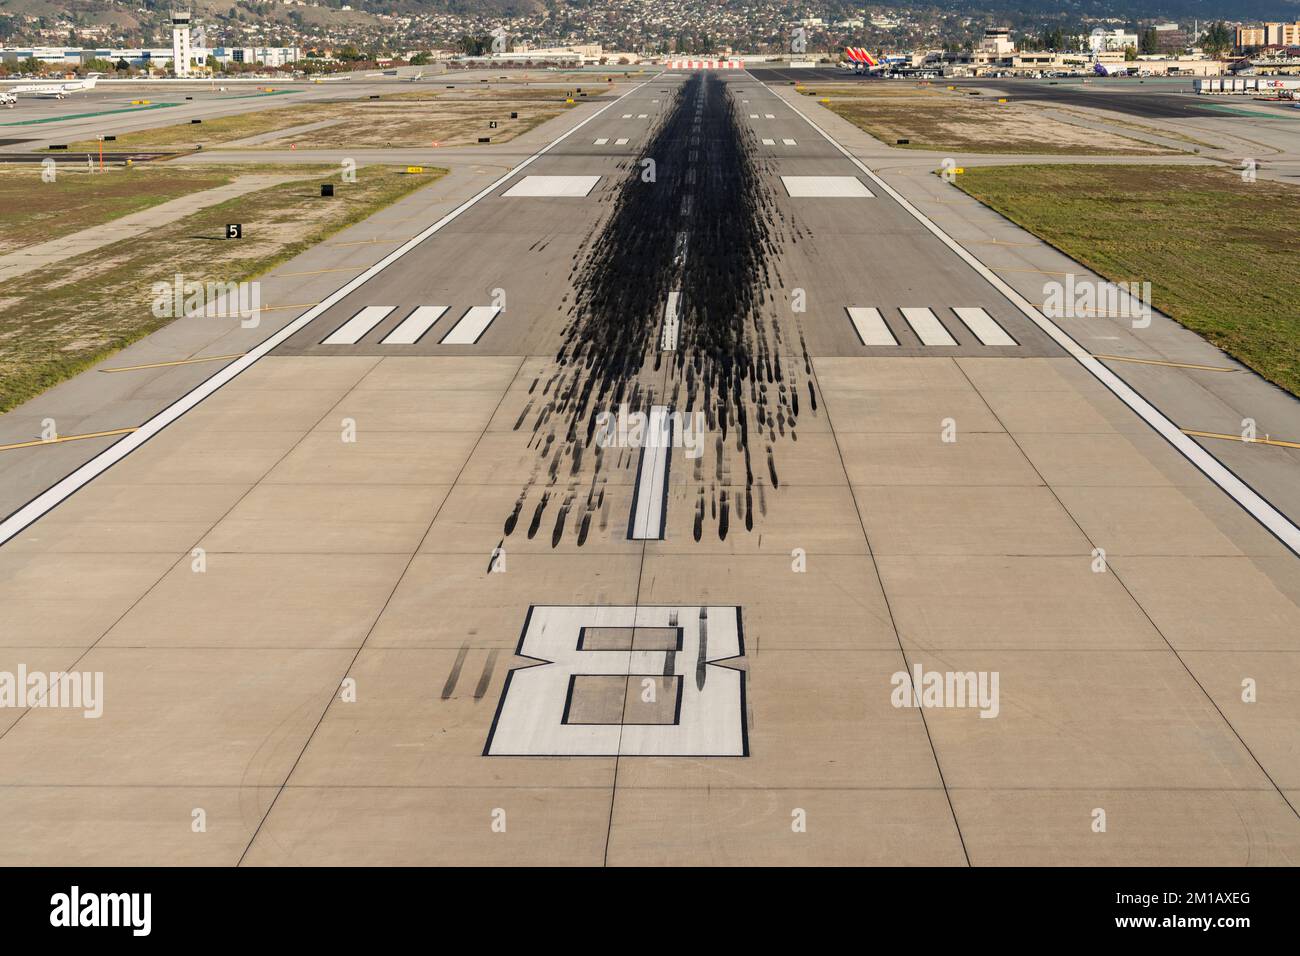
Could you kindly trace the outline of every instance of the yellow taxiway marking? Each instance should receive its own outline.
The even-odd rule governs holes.
[[[1273,439],[1268,437],[1249,439],[1239,435],[1224,434],[1186,429],[1179,429],[1185,434],[1190,436],[1235,441],[1248,444],[1259,444],[1300,449],[1300,442],[1295,442]]]
[[[154,363],[125,367],[120,367],[100,369],[101,372],[110,373],[123,372],[201,363],[240,358],[244,353],[235,354],[201,357],[182,360]]]
[[[399,238],[379,238],[344,242],[328,243],[325,245],[336,246],[347,246],[367,244],[372,244],[402,242],[406,242],[411,237],[403,237]]]
[[[277,279],[293,277],[303,277],[323,274],[343,272],[358,272],[363,271],[367,267],[355,266],[290,273],[285,273],[272,275],[267,277]]]
[[[1237,370],[1230,367],[1220,367],[1195,364],[1136,358],[1102,354],[1095,354],[1091,357],[1098,359],[1168,367],[1219,372],[1232,372]]]
[[[30,441],[0,445],[0,451],[80,440],[128,434],[137,430],[136,426],[124,428],[84,434],[68,436],[60,436],[49,439],[39,439]]]
[[[260,311],[264,312],[288,310],[309,308],[321,304],[318,302],[312,302],[314,303],[290,304],[274,306],[269,306],[261,309]]]

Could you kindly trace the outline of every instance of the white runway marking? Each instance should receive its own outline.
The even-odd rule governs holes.
[[[919,307],[904,307],[899,310],[923,344],[929,346],[950,346],[958,344],[953,338],[937,317],[929,308]]]
[[[749,118],[756,120],[759,118],[759,114],[755,113],[751,114]]]
[[[594,140],[594,145],[599,146],[605,145],[609,143],[609,138],[598,138]]]
[[[1189,461],[1296,554],[1300,557],[1300,528],[1285,515],[1190,437],[1120,377],[1103,364],[1009,285],[798,109],[787,102],[788,107],[933,235],[942,242],[1012,303],[1030,320]]]
[[[782,176],[781,178],[789,196],[799,198],[807,197],[816,198],[870,198],[874,195],[857,177],[849,176]]]
[[[972,308],[954,307],[953,311],[984,345],[997,346],[1014,346],[1018,344],[983,308]]]
[[[391,345],[409,345],[418,342],[447,310],[448,306],[419,306],[383,339],[380,344]]]
[[[764,118],[767,119],[773,119],[775,118],[774,114],[764,114]]]
[[[679,323],[679,305],[680,293],[676,291],[671,291],[668,296],[665,308],[661,341],[661,351],[675,351],[677,346]]]
[[[640,458],[629,538],[635,540],[657,540],[663,538],[667,503],[667,481],[669,469],[669,454],[672,442],[672,429],[667,406],[655,405],[651,409],[645,433],[645,442]]]
[[[638,114],[637,117],[639,119],[643,119],[648,118],[648,114]]]
[[[762,144],[768,146],[775,146],[775,140],[770,138],[762,138]]]
[[[440,344],[452,345],[465,344],[475,344],[486,330],[501,310],[499,306],[475,306],[468,310],[442,340]]]
[[[630,113],[628,114],[623,114],[622,117],[624,119],[631,119],[634,115]]]
[[[394,306],[367,306],[324,339],[321,344],[330,345],[353,345],[397,307]]]
[[[517,653],[545,663],[510,671],[483,752],[487,756],[748,756],[743,672],[715,664],[744,654],[739,608],[732,606],[531,606]],[[602,679],[617,679],[611,708],[602,714],[571,720],[573,707],[582,708],[584,687]],[[583,650],[583,631],[625,632],[625,646],[615,649]],[[644,648],[633,642],[638,629],[677,632],[676,649]],[[676,692],[657,706],[645,707],[646,679],[669,684],[663,693]]]
[[[796,140],[791,138],[784,138],[782,141],[785,146],[796,146],[797,144]]]
[[[625,137],[621,138],[615,139],[615,145],[626,145],[629,141],[629,139]]]
[[[847,312],[861,343],[866,346],[897,346],[898,344],[879,310],[875,308],[857,307],[848,307]]]
[[[585,176],[574,176],[534,175],[525,177],[504,193],[502,197],[511,198],[557,197],[570,198],[581,198],[587,196],[601,178],[595,175]]]

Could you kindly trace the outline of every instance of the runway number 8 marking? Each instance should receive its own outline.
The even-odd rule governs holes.
[[[744,673],[717,663],[744,654],[740,609],[734,606],[683,606],[534,606],[530,610],[516,654],[543,662],[510,671],[484,751],[485,756],[748,756]]]

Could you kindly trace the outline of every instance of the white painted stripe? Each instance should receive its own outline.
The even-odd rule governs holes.
[[[396,306],[367,306],[324,339],[321,344],[330,345],[353,345],[388,315],[395,310]]]
[[[949,346],[958,344],[953,338],[937,317],[929,308],[919,307],[904,307],[900,310],[906,320],[923,344],[927,346]]]
[[[1296,554],[1300,556],[1300,528],[1169,419],[1126,382],[1098,360],[972,254],[941,229],[911,203],[793,105],[786,103],[788,107],[869,178],[925,228],[948,247],[1019,309],[1029,319],[1196,467]]]
[[[762,144],[768,146],[775,146],[775,140],[770,138],[762,138]]]
[[[621,138],[615,139],[615,145],[626,145],[629,141],[629,139],[625,137]]]
[[[753,114],[750,114],[750,118],[755,120],[759,118],[759,114],[755,113],[751,113]]]
[[[648,114],[638,114],[637,117],[639,119],[643,119],[648,118]]]
[[[598,146],[602,146],[609,143],[609,138],[598,138],[594,140],[594,145]]]
[[[419,306],[381,341],[381,344],[392,345],[408,345],[416,343],[436,322],[447,311],[448,306]]]
[[[866,346],[897,346],[898,344],[879,310],[875,308],[859,307],[848,307],[847,312],[861,343]]]
[[[796,140],[791,138],[783,138],[782,143],[787,146],[793,146],[797,145]]]
[[[953,311],[961,320],[979,339],[982,344],[992,346],[1014,346],[1018,344],[983,308],[954,307]]]
[[[675,351],[677,347],[679,324],[679,305],[680,293],[672,290],[668,295],[664,314],[661,347],[662,351]]]
[[[630,538],[634,540],[658,540],[664,537],[664,517],[666,510],[668,459],[672,438],[667,406],[652,406],[645,434],[645,443],[641,454],[631,527]]]
[[[629,113],[627,114],[623,114],[622,117],[624,119],[629,119],[633,117],[633,114]]]
[[[773,119],[775,118],[774,114],[764,114],[764,118],[767,119]]]
[[[443,345],[464,345],[476,343],[502,309],[497,306],[474,306],[469,309],[441,341]]]
[[[585,176],[534,175],[525,177],[503,193],[503,198],[534,198],[541,197],[582,198],[588,195],[601,178],[597,175]]]
[[[366,270],[345,283],[319,303],[205,380],[121,439],[78,467],[0,522],[0,544],[6,542],[117,462],[121,460],[286,341],[362,285],[386,269],[567,139],[619,102],[655,80],[656,74],[578,123],[461,204]]]

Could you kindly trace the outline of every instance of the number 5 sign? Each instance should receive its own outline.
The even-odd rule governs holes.
[[[744,673],[717,663],[744,655],[740,608],[732,606],[636,607],[532,606],[516,653],[541,662],[510,671],[484,751],[484,756],[748,756]]]

